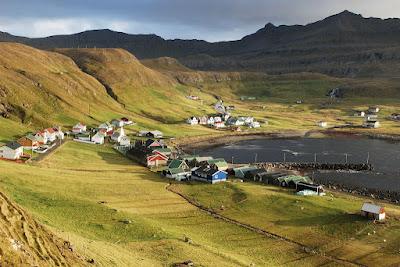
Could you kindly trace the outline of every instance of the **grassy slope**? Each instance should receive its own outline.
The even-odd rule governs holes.
[[[205,101],[203,105],[199,102],[189,100],[185,97],[190,93],[191,89],[185,86],[178,85],[175,81],[167,76],[146,67],[139,62],[133,55],[122,49],[63,49],[58,51],[73,58],[78,65],[84,70],[111,88],[118,99],[125,107],[127,111],[135,114],[135,120],[144,128],[156,128],[164,131],[168,134],[180,135],[187,134],[198,134],[210,132],[210,130],[203,128],[194,129],[185,124],[185,120],[192,115],[200,115],[212,111],[209,105],[215,101],[209,94],[200,94]]]
[[[71,124],[75,120],[93,121],[89,116],[89,103],[91,104],[90,113],[96,120],[102,120],[113,115],[124,112],[121,106],[108,96],[104,88],[97,80],[81,71],[71,59],[57,53],[43,51],[19,44],[7,43],[0,43],[0,86],[2,93],[0,97],[0,102],[12,108],[11,118],[29,124],[48,126],[52,124]]]
[[[399,224],[400,212],[397,207],[389,205],[388,212],[390,219],[383,225],[374,224],[363,219],[357,214],[363,202],[361,198],[335,194],[335,197],[298,197],[287,191],[276,187],[258,185],[246,183],[242,184],[226,185],[222,184],[214,186],[206,185],[179,185],[180,190],[185,194],[203,205],[211,208],[224,215],[252,225],[256,226],[315,248],[322,252],[357,262],[364,265],[377,266],[387,266],[400,263],[400,241]],[[225,206],[223,212],[219,207]]]
[[[109,148],[72,143],[68,143],[52,156],[36,166],[20,165],[16,169],[13,163],[0,162],[0,167],[3,171],[0,186],[6,192],[18,203],[29,210],[43,222],[51,227],[63,237],[71,241],[83,255],[95,258],[97,262],[104,266],[114,265],[133,266],[157,266],[189,259],[206,266],[247,266],[252,262],[259,266],[269,266],[280,265],[286,262],[293,264],[321,264],[327,261],[316,256],[308,257],[297,247],[277,240],[265,238],[251,232],[217,220],[194,208],[177,196],[165,189],[168,181],[142,167],[136,166]],[[184,235],[190,237],[194,243],[190,244],[183,242]],[[123,224],[122,220],[130,220],[131,224]],[[98,201],[107,201],[100,205]]]

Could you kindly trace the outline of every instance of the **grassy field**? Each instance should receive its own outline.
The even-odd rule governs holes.
[[[323,253],[356,262],[363,265],[372,266],[395,266],[400,263],[400,210],[396,206],[386,205],[389,218],[385,224],[375,224],[359,216],[359,210],[364,200],[360,198],[341,194],[329,194],[325,197],[303,197],[294,195],[293,193],[281,188],[250,183],[229,183],[231,184],[208,185],[201,184],[185,185],[177,185],[178,190],[197,202],[227,217],[255,226],[314,248]]]
[[[297,265],[313,265],[333,263],[319,256],[307,254],[297,246],[278,240],[267,238],[237,226],[217,220],[193,207],[178,196],[166,190],[168,181],[142,167],[136,165],[121,156],[108,147],[93,146],[69,142],[51,156],[36,165],[16,165],[12,163],[0,162],[1,173],[0,188],[19,204],[25,208],[64,239],[70,240],[80,253],[89,258],[94,258],[101,266],[167,266],[172,263],[190,259],[202,266],[249,266],[252,262],[258,266]],[[192,242],[184,242],[184,236],[191,238]]]

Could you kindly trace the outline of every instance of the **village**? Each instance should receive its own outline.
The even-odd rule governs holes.
[[[247,127],[251,129],[260,128],[261,126],[260,122],[256,121],[254,117],[248,116],[232,116],[232,112],[235,110],[235,106],[225,106],[222,100],[220,100],[215,104],[214,108],[217,114],[205,115],[198,117],[193,116],[187,119],[187,123],[190,125],[201,125],[206,126],[217,129],[230,129],[234,131],[240,131],[243,129],[240,127]],[[194,96],[190,96],[190,99],[194,100],[198,100],[198,97]],[[269,124],[266,120],[264,124]]]
[[[255,163],[241,164],[228,163],[224,158],[216,158],[206,155],[194,155],[188,154],[176,147],[168,145],[168,141],[160,130],[140,130],[134,135],[127,135],[124,127],[136,124],[126,117],[105,122],[95,127],[90,128],[83,123],[79,122],[70,129],[64,132],[59,126],[40,130],[35,133],[29,133],[15,141],[9,142],[0,148],[0,159],[20,163],[24,163],[49,153],[68,140],[75,142],[96,145],[110,145],[117,151],[129,159],[142,165],[168,179],[178,182],[199,182],[213,184],[224,182],[250,182],[275,186],[285,188],[300,196],[317,196],[324,197],[326,193],[323,185],[314,183],[310,178],[293,169],[263,165]],[[360,215],[380,221],[385,219],[385,210],[381,206],[366,202],[361,209]],[[226,121],[238,121],[230,116]],[[378,113],[380,109],[376,108],[374,114]],[[241,122],[245,123],[245,117]]]

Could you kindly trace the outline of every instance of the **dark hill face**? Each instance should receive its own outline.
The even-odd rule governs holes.
[[[400,66],[398,62],[400,58],[400,19],[390,19],[366,18],[348,11],[344,11],[320,21],[306,25],[276,26],[270,23],[255,33],[236,41],[212,43],[196,40],[167,40],[155,35],[134,35],[106,30],[89,31],[71,35],[64,35],[33,39],[17,37],[4,33],[0,33],[0,41],[7,41],[22,42],[35,47],[43,49],[81,47],[92,47],[123,48],[135,54],[139,59],[163,57],[172,57],[177,58],[188,67],[203,70],[235,70],[260,71],[274,74],[305,71],[318,72],[339,76],[397,76]]]

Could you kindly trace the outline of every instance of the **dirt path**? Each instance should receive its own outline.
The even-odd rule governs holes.
[[[29,215],[21,208],[9,200],[4,194],[0,192],[0,266],[84,266],[88,265],[84,260],[73,251],[73,248],[69,242],[61,240],[41,225]]]
[[[43,154],[40,154],[35,158],[32,159],[32,162],[39,162],[43,160],[53,153],[60,147],[66,143],[70,141],[66,139],[63,139],[61,142],[57,141],[55,146],[48,150],[49,151]]]
[[[200,204],[194,201],[177,190],[173,186],[173,184],[170,184],[165,188],[169,191],[180,196],[190,204],[205,212],[213,217],[246,229],[262,235],[268,238],[271,238],[283,241],[299,247],[305,252],[311,255],[316,255],[332,261],[342,265],[349,266],[365,266],[358,263],[344,259],[339,258],[334,256],[327,255],[316,250],[301,243],[287,238],[267,231],[263,229],[253,226],[219,214],[212,210],[203,206]]]

